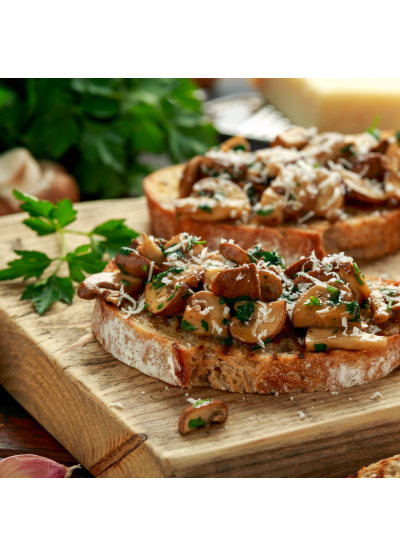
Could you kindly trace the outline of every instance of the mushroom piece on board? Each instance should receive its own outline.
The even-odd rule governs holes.
[[[228,416],[228,407],[225,403],[211,399],[207,399],[203,400],[199,400],[183,411],[179,419],[178,425],[178,429],[181,435],[185,435],[203,426],[209,426],[212,422],[216,422],[220,423],[225,422]]]

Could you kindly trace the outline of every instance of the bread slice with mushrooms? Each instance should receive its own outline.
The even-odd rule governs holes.
[[[357,259],[375,259],[400,250],[400,136],[389,131],[348,135],[325,133],[318,135],[312,130],[293,128],[282,133],[268,149],[251,152],[240,137],[222,144],[219,149],[212,149],[204,156],[196,157],[186,165],[174,166],[154,172],[144,180],[144,189],[147,199],[154,233],[164,238],[185,231],[193,235],[201,235],[212,249],[217,249],[221,238],[228,237],[245,249],[261,242],[268,250],[277,249],[290,265],[301,255],[309,255],[314,251],[318,257],[343,251]]]
[[[341,254],[318,259],[315,255],[298,261],[287,269],[278,253],[267,251],[258,245],[246,251],[234,248],[232,241],[222,243],[218,251],[210,252],[200,238],[184,233],[167,242],[146,236],[121,250],[123,258],[117,256],[102,273],[87,278],[81,285],[78,293],[83,299],[94,300],[93,329],[96,337],[105,349],[118,359],[150,376],[181,387],[206,386],[237,392],[275,393],[332,391],[365,383],[385,376],[400,364],[400,283],[364,277],[351,258]],[[147,276],[143,276],[143,266],[132,252],[139,254],[144,244],[161,265],[154,275],[155,263],[151,261]],[[275,286],[268,289],[268,300],[260,284],[264,272]],[[161,263],[160,255],[148,242],[157,243],[164,258]],[[206,272],[217,270],[212,280]],[[387,319],[383,322],[382,311],[387,312]],[[122,277],[133,272],[128,281]]]
[[[400,454],[392,457],[382,460],[367,467],[362,468],[356,475],[350,475],[349,479],[350,478],[400,478]]]

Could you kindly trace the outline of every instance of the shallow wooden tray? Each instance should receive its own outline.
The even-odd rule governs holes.
[[[270,396],[233,394],[202,388],[191,389],[190,396],[197,399],[212,396],[229,404],[231,414],[226,425],[215,425],[182,438],[177,431],[178,416],[187,405],[187,391],[154,380],[112,358],[96,341],[91,330],[91,303],[75,299],[72,307],[58,303],[41,318],[35,313],[30,302],[19,300],[23,286],[17,282],[0,284],[0,383],[70,452],[97,477],[170,477],[175,476],[220,477],[290,477],[345,476],[373,462],[400,452],[400,370],[375,383],[342,391],[335,395],[329,393]],[[129,225],[140,231],[149,231],[149,224],[145,199],[83,203],[79,205],[77,229],[89,230],[108,218],[126,218]],[[56,237],[39,238],[22,224],[23,214],[0,218],[0,269],[13,257],[12,249],[40,249],[51,255],[57,252]],[[379,275],[384,273],[397,280],[400,276],[400,254],[372,264],[360,266],[365,273]],[[76,237],[71,236],[70,248],[78,246]],[[108,405],[116,402],[123,404],[123,410]],[[384,398],[370,399],[377,390]],[[299,410],[306,415],[300,421]]]

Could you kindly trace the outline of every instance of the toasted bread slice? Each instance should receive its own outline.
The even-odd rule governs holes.
[[[144,191],[147,197],[153,231],[156,236],[169,238],[184,230],[192,235],[200,236],[207,241],[209,249],[218,249],[221,238],[233,239],[236,243],[246,249],[260,243],[268,250],[276,249],[289,265],[301,255],[309,256],[314,250],[317,257],[321,258],[327,253],[336,253],[344,251],[355,259],[373,259],[382,257],[400,250],[400,209],[390,209],[386,207],[374,207],[371,211],[346,207],[349,218],[333,223],[321,219],[307,224],[298,225],[292,224],[274,228],[254,225],[234,225],[230,222],[203,222],[178,218],[173,202],[179,195],[179,181],[185,165],[178,165],[158,170],[144,179]]]
[[[400,454],[395,456],[384,460],[382,460],[367,467],[362,468],[355,476],[351,475],[350,478],[400,478]]]
[[[282,332],[261,350],[253,351],[251,347],[238,343],[232,346],[223,346],[216,338],[196,336],[180,328],[178,318],[161,319],[144,312],[128,317],[118,308],[102,299],[96,299],[93,317],[93,329],[96,337],[105,350],[121,361],[150,376],[180,387],[211,386],[217,389],[243,393],[258,393],[262,394],[325,391],[334,391],[367,383],[385,377],[400,364],[400,323],[396,322],[387,327],[384,333],[388,338],[388,350],[373,349],[360,351],[332,350],[320,353],[308,353],[300,343],[289,321]],[[385,284],[400,284],[384,280]]]

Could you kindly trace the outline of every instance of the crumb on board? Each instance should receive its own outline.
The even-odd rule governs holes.
[[[305,417],[305,413],[304,413],[301,411],[296,412],[298,413],[300,420],[301,420]]]
[[[378,399],[383,397],[383,395],[378,391],[372,396],[371,397],[372,400]]]
[[[333,395],[338,395],[339,392],[331,392],[331,395],[335,396]]]
[[[141,394],[143,395],[147,392],[144,391],[142,391]]]
[[[165,390],[168,391],[170,389],[166,386],[165,385]]]
[[[112,402],[114,403],[109,403],[109,407],[116,407],[121,409],[125,406],[119,402]]]
[[[293,401],[294,399],[294,397],[290,397],[290,400]]]

